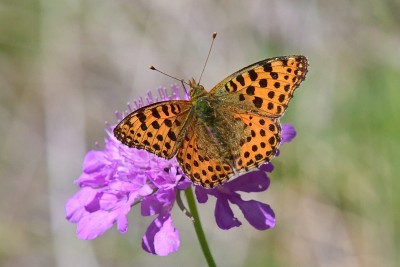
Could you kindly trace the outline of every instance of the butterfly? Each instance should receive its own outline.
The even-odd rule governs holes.
[[[175,156],[184,174],[194,183],[209,188],[214,187],[245,171],[249,171],[270,160],[276,155],[281,139],[281,126],[279,120],[286,110],[295,90],[305,78],[307,72],[308,62],[306,56],[294,55],[266,59],[250,65],[232,74],[220,82],[209,92],[193,79],[189,81],[190,91],[190,100],[172,100],[155,103],[141,108],[126,116],[114,129],[114,134],[116,138],[129,147],[146,150],[162,158],[170,159]]]

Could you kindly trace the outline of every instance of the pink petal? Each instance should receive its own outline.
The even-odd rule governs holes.
[[[221,186],[225,186],[227,187],[232,191],[253,192],[260,192],[265,191],[268,187],[270,183],[270,181],[268,177],[265,172],[261,171],[253,171],[245,174]]]
[[[84,239],[92,239],[96,238],[101,235],[107,230],[112,227],[115,220],[115,214],[101,210],[90,214],[82,218],[78,223],[77,234],[79,238]]]
[[[273,211],[269,205],[253,200],[248,201],[244,201],[239,198],[229,200],[239,206],[244,216],[250,224],[254,227],[259,230],[265,230],[271,228],[275,226],[275,215]]]
[[[173,226],[171,217],[168,215],[162,218],[158,216],[149,226],[142,240],[142,248],[149,253],[154,254],[161,256],[165,256],[173,252],[176,252],[179,248],[180,243],[178,230]]]
[[[290,124],[283,124],[282,127],[282,144],[290,142],[296,137],[297,133],[294,127]]]
[[[211,190],[210,189],[206,189],[200,186],[195,186],[195,192],[196,198],[199,203],[206,203],[208,201],[208,197],[207,190]]]
[[[221,229],[226,230],[227,230],[233,227],[238,227],[242,224],[241,223],[234,215],[232,210],[229,205],[228,200],[223,196],[221,196],[217,198],[217,199],[215,211],[215,216],[217,224]]]
[[[89,188],[82,188],[79,192],[74,195],[71,199],[69,199],[65,206],[65,211],[67,220],[71,222],[76,223],[83,217],[88,213],[85,208],[85,206],[89,204],[95,197],[97,193],[95,189]]]

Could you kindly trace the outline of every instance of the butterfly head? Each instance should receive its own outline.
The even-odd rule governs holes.
[[[189,79],[190,92],[189,92],[191,99],[197,99],[197,98],[207,94],[207,92],[204,87],[195,81],[193,77],[190,81]]]

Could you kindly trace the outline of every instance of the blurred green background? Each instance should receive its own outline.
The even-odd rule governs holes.
[[[0,8],[0,266],[176,266],[180,264],[191,266],[206,266],[190,221],[177,209],[172,216],[181,236],[180,251],[164,258],[146,254],[141,248],[141,238],[151,220],[140,217],[138,208],[130,214],[130,229],[125,236],[112,229],[94,241],[77,240],[75,233],[76,227],[64,219],[64,203],[79,189],[72,183],[80,174],[85,151],[95,148],[96,141],[103,145],[105,121],[115,122],[114,111],[126,109],[126,102],[144,95],[149,89],[155,93],[158,86],[169,86],[173,81],[167,77],[148,70],[147,65],[152,64],[170,74],[185,79],[199,76],[214,31],[219,32],[202,83],[209,89],[229,74],[256,61],[279,55],[304,54],[311,60],[306,81],[302,84],[282,121],[295,124],[299,135],[292,144],[283,147],[281,156],[273,160],[277,170],[271,175],[272,184],[268,192],[247,196],[270,203],[276,213],[277,225],[273,230],[260,232],[249,226],[236,210],[244,226],[224,232],[218,228],[213,217],[214,201],[200,206],[204,227],[217,263],[221,266],[355,266],[399,266],[400,258],[400,103],[400,1],[348,1],[263,1],[129,0],[1,0]]]

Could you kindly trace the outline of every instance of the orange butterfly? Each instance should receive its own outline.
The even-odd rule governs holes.
[[[238,71],[229,76],[219,83],[209,92],[193,79],[189,81],[191,100],[173,100],[156,103],[141,108],[128,115],[118,124],[114,130],[115,137],[127,146],[140,149],[144,149],[166,159],[170,159],[176,155],[177,160],[186,176],[190,178],[193,183],[211,188],[226,181],[240,172],[249,170],[271,160],[275,155],[281,140],[281,128],[279,120],[286,110],[295,90],[305,78],[307,72],[308,62],[306,57],[299,55],[292,55],[267,59],[253,64]]]

